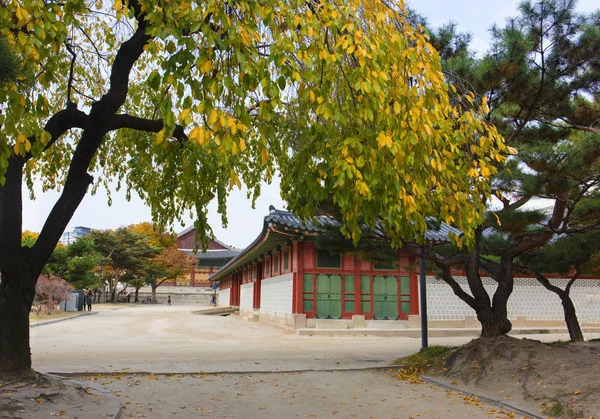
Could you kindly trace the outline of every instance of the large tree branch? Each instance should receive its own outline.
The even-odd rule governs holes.
[[[450,268],[448,266],[444,266],[438,265],[442,270],[441,279],[449,285],[452,289],[455,295],[457,296],[466,303],[472,308],[477,311],[480,306],[480,302],[476,299],[463,290],[460,285],[453,277],[450,272]]]
[[[152,38],[146,31],[148,25],[145,19],[145,15],[141,10],[138,0],[130,0],[129,5],[133,7],[138,24],[136,31],[131,37],[121,45],[113,63],[110,79],[110,87],[108,92],[104,96],[101,101],[106,103],[110,111],[114,114],[126,100],[129,86],[129,77],[132,67],[142,54],[145,46]]]
[[[529,238],[525,237],[519,239],[505,249],[503,253],[513,258],[518,256],[527,251],[544,245],[553,235],[558,229],[563,222],[565,213],[567,206],[564,200],[556,199],[552,215],[545,228],[539,232],[530,235]]]
[[[110,88],[100,101],[94,104],[85,124],[84,131],[73,155],[63,191],[49,215],[33,248],[26,249],[30,257],[30,263],[40,271],[50,256],[68,223],[85,195],[94,178],[87,172],[94,156],[115,118],[115,113],[125,101],[128,93],[129,77],[132,67],[143,53],[145,45],[150,41],[151,37],[146,34],[147,23],[137,0],[130,0],[130,6],[134,9],[138,27],[134,34],[120,46],[111,69]]]
[[[65,109],[58,112],[49,119],[43,129],[51,135],[51,138],[45,146],[44,151],[48,149],[63,135],[68,131],[75,128],[83,129],[87,120],[88,115],[73,106],[70,106]],[[32,136],[28,138],[32,144],[39,140],[36,137]],[[25,162],[32,158],[31,152],[24,157]]]
[[[125,114],[116,115],[114,124],[111,126],[111,130],[125,128],[133,129],[139,131],[156,133],[163,129],[164,125],[163,121],[160,119],[149,119],[141,118]],[[172,136],[180,141],[187,141],[188,139],[183,127],[177,124]]]
[[[425,245],[424,249],[424,253],[425,259],[429,260],[437,265],[441,266],[445,266],[464,265],[466,262],[466,255],[462,253],[456,255],[450,256],[443,256],[438,253],[429,246]],[[420,256],[421,252],[421,244],[403,242],[403,249],[413,256]]]
[[[486,306],[490,306],[490,300],[489,295],[485,289],[482,282],[480,272],[480,249],[479,242],[481,238],[482,228],[478,227],[476,234],[476,242],[471,251],[467,254],[467,258],[465,266],[465,272],[467,281],[472,294],[479,304],[482,304]]]
[[[598,134],[600,133],[600,129],[595,128],[592,126],[584,126],[575,124],[571,122],[564,118],[560,118],[557,118],[568,124],[567,126],[558,124],[545,120],[544,119],[544,123],[549,126],[556,128],[567,129],[574,129],[591,133]]]

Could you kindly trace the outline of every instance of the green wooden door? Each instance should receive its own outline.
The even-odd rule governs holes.
[[[324,275],[322,274],[317,276],[317,295],[316,318],[326,318],[337,319],[341,318],[342,288],[341,275]]]
[[[379,319],[394,320],[398,319],[398,280],[396,276],[389,276],[378,275],[374,277],[373,290],[374,288],[374,319]]]

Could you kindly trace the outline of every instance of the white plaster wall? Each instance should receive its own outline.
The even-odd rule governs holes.
[[[293,288],[293,273],[288,273],[278,276],[262,280],[261,287],[261,292],[260,313],[273,314],[292,314]]]
[[[228,307],[230,304],[230,289],[226,289],[222,290],[218,290],[218,306],[223,306]]]
[[[241,285],[240,302],[240,309],[253,309],[253,299],[254,287],[254,283],[249,283]]]
[[[524,316],[529,320],[564,320],[564,314],[562,305],[557,295],[547,290],[532,278],[514,278],[514,289],[508,302],[508,316],[512,321],[518,316]],[[427,276],[427,285],[428,318],[432,320],[462,320],[466,316],[475,316],[475,312],[464,302],[454,295],[449,285],[433,276]],[[582,279],[576,281],[573,285],[570,293],[581,323],[600,322],[600,280],[590,280]],[[496,283],[490,278],[482,278],[484,286],[491,298],[496,288]],[[569,279],[551,279],[550,283],[564,289]],[[465,277],[456,277],[457,281],[466,292],[471,294]]]

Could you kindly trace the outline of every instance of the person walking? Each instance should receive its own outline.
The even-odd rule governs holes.
[[[168,295],[167,305],[170,306],[171,306],[172,300],[171,301],[171,297],[172,296]]]
[[[92,310],[93,294],[92,289],[88,290],[86,301],[87,305],[87,311],[91,311]]]

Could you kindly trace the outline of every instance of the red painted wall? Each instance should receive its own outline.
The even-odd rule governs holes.
[[[177,238],[177,244],[179,249],[192,249],[196,248],[195,233],[195,228],[187,233]],[[227,250],[227,247],[221,245],[209,239],[209,244],[208,249],[212,250],[216,250],[223,249]],[[198,243],[198,249],[200,246]]]

